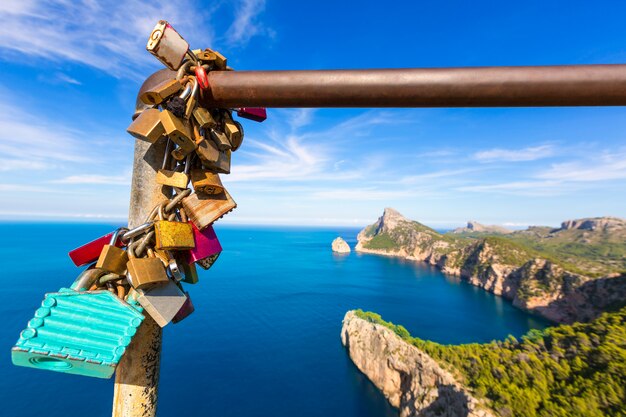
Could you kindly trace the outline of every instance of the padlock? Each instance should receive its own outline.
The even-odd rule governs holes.
[[[159,105],[167,99],[180,91],[183,87],[180,81],[175,79],[168,79],[147,90],[140,95],[139,98],[142,102],[148,105]]]
[[[30,321],[12,350],[12,361],[15,365],[66,373],[102,378],[110,378],[141,323],[144,317],[139,308],[123,301],[109,291],[77,291],[62,288],[59,292],[46,294],[41,306]]]
[[[207,49],[203,51],[199,51],[195,54],[199,60],[206,64],[210,66],[215,66],[215,62],[217,58],[216,54],[211,51]]]
[[[163,215],[163,205],[160,205],[158,211],[159,220],[155,221],[154,225],[156,243],[154,248],[161,250],[180,250],[191,249],[195,247],[192,225],[185,221],[174,221],[166,220]]]
[[[207,48],[208,51],[213,53],[215,56],[215,65],[218,69],[222,69],[223,70],[227,69],[227,60],[222,54],[217,51],[211,50]]]
[[[102,251],[95,266],[97,268],[120,275],[124,275],[126,272],[126,266],[129,259],[126,251],[116,246],[120,232],[129,230],[125,228],[120,228],[114,232],[114,233],[109,244],[104,246]]]
[[[202,230],[200,230],[192,223],[194,238],[196,246],[188,252],[188,257],[187,259],[188,263],[200,262],[216,254],[218,254],[223,250],[212,226],[208,226]]]
[[[193,77],[189,77],[190,81],[187,85],[192,84],[191,88],[191,92],[187,100],[185,111],[185,119],[189,120],[192,116],[193,111],[196,107],[198,96],[198,91],[199,83],[197,79]]]
[[[223,192],[224,188],[220,179],[219,175],[203,169],[197,168],[191,169],[191,182],[193,187],[195,191],[200,192],[207,194],[220,194]]]
[[[69,252],[68,255],[76,266],[82,266],[95,261],[98,259],[105,245],[109,244],[115,232],[111,232]],[[119,239],[115,244],[119,247],[123,247],[126,245]]]
[[[224,151],[218,151],[218,159],[214,162],[203,161],[203,165],[208,169],[214,172],[226,174],[230,174],[231,158],[231,150],[226,150]]]
[[[160,114],[160,119],[166,134],[171,140],[179,146],[179,150],[183,157],[192,152],[195,151],[196,147],[195,141],[191,139],[191,134],[188,123],[186,124],[180,119],[176,117],[173,113],[168,110],[163,110]]]
[[[266,108],[259,107],[261,108],[241,108],[237,110],[237,115],[240,117],[259,122],[262,122],[267,119],[267,115]]]
[[[198,142],[196,153],[199,158],[203,164],[207,164],[212,165],[216,164],[220,157],[220,152],[217,147],[212,140],[203,139]]]
[[[219,256],[221,252],[216,254],[215,254],[208,257],[200,260],[195,263],[206,270],[210,269],[214,263],[215,263]]]
[[[166,284],[170,281],[166,273],[165,268],[160,259],[155,256],[151,249],[148,250],[148,256],[143,258],[137,258],[135,252],[135,247],[137,243],[130,245],[127,251],[129,256],[129,260],[127,264],[127,278],[132,287],[136,289],[144,289],[158,286]]]
[[[200,89],[205,90],[209,87],[209,83],[206,71],[201,65],[196,65],[194,70],[197,81],[200,88]]]
[[[166,284],[152,287],[147,289],[137,289],[137,301],[154,320],[161,327],[165,327],[174,317],[183,306],[187,298],[177,285],[173,281],[168,279]]]
[[[224,215],[236,208],[236,204],[228,192],[224,189],[224,193],[216,195],[209,195],[202,193],[194,193],[182,199],[182,204],[186,212],[190,219],[196,226],[199,230],[203,230]]]
[[[218,150],[223,151],[230,150],[232,146],[226,134],[216,129],[209,129],[210,136],[216,145]]]
[[[224,133],[226,136],[230,145],[230,147],[233,151],[237,149],[241,145],[243,137],[243,132],[240,128],[241,125],[238,126],[234,121],[228,112],[224,112]]]
[[[170,278],[175,282],[180,282],[184,277],[183,265],[180,264],[177,258],[172,251],[166,250],[159,250],[155,250],[155,254],[163,263]]]
[[[165,20],[160,20],[154,28],[149,38],[146,48],[153,55],[161,62],[171,70],[178,70],[182,63],[189,49],[189,45],[179,33]]]
[[[189,284],[196,284],[199,282],[199,278],[195,263],[187,263],[184,259],[180,259],[184,256],[180,255],[177,258],[177,262],[181,269],[183,277],[182,281]]]
[[[175,171],[170,169],[170,154],[172,145],[172,141],[168,138],[166,146],[166,149],[161,169],[158,170],[156,176],[156,182],[162,185],[185,189],[189,181],[188,170],[189,172],[189,164],[185,164],[184,172]],[[189,160],[192,154],[188,154],[188,160]]]
[[[77,291],[85,291],[89,289],[99,278],[108,273],[108,272],[100,269],[96,269],[94,263],[91,266],[81,272],[81,273],[70,287],[70,289]]]
[[[206,108],[200,107],[196,107],[193,112],[193,116],[195,121],[197,122],[198,126],[204,129],[213,128],[217,125],[217,123],[210,112]]]
[[[163,136],[165,132],[160,119],[160,112],[158,109],[150,108],[141,112],[137,118],[133,121],[127,129],[127,132],[136,138],[147,141],[151,143],[155,142]]]
[[[195,309],[188,292],[184,292],[186,298],[185,302],[181,308],[176,314],[171,322],[175,324],[183,320],[192,314],[195,310]]]
[[[231,138],[231,144],[232,146],[231,151],[233,152],[237,150],[241,145],[244,137],[244,133],[243,126],[237,121],[233,121],[233,123],[238,130],[239,131],[239,135],[233,135]]]

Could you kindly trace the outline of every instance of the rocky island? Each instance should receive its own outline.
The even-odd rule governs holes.
[[[333,252],[345,254],[346,253],[350,253],[351,251],[350,247],[344,239],[340,237],[338,237],[332,241],[332,250]]]
[[[541,315],[554,322],[569,323],[594,319],[603,312],[623,306],[626,297],[626,220],[612,217],[590,218],[564,221],[560,228],[533,226],[525,230],[513,232],[505,229],[483,226],[471,221],[466,228],[443,234],[418,222],[407,219],[394,209],[386,208],[378,221],[361,230],[355,250],[359,252],[401,257],[434,265],[445,273],[458,276],[470,283],[512,301],[515,306]]]

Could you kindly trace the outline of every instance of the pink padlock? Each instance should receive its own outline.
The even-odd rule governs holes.
[[[240,117],[259,122],[262,122],[267,119],[267,115],[266,108],[258,107],[260,108],[241,108],[237,110],[237,115]]]
[[[191,222],[195,243],[195,247],[189,251],[188,263],[200,262],[205,259],[220,253],[223,250],[212,226],[208,226],[201,231]]]

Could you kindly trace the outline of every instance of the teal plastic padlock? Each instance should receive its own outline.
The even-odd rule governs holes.
[[[58,292],[46,294],[42,304],[21,334],[16,344],[12,349],[12,361],[14,365],[101,378],[110,378],[144,318],[141,307],[128,304],[109,291],[75,291],[71,289],[62,289]]]

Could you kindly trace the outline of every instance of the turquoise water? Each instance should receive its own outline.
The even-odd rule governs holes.
[[[200,274],[201,282],[195,286],[187,286],[196,307],[195,313],[183,322],[165,327],[159,398],[159,416],[397,416],[384,398],[351,363],[340,343],[341,320],[347,310],[357,308],[376,311],[386,319],[403,325],[414,335],[444,343],[484,342],[505,337],[509,334],[519,336],[531,328],[544,326],[545,322],[512,307],[508,302],[423,265],[374,255],[335,255],[330,250],[330,241],[341,234],[353,247],[358,229],[331,229],[231,227],[217,225],[216,230],[225,250],[212,270]],[[16,367],[10,364],[10,348],[46,293],[69,285],[79,272],[66,255],[69,250],[111,230],[111,225],[73,224],[5,224],[0,224],[0,248],[4,261],[0,282],[0,316],[5,320],[0,332],[0,350],[4,352],[0,376],[0,398],[5,416],[110,416],[114,380],[103,380]]]

